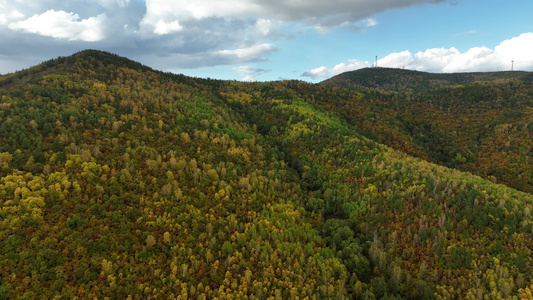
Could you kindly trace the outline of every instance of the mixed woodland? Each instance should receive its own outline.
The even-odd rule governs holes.
[[[524,76],[477,77],[467,82],[449,80],[445,83],[420,89],[410,76],[394,75],[394,89],[373,85],[314,84],[298,81],[252,83],[195,78],[157,71],[108,52],[89,50],[66,57],[61,57],[20,72],[0,76],[0,299],[313,299],[532,299],[533,291],[533,83]]]

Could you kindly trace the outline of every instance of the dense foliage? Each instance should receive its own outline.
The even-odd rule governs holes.
[[[109,53],[87,50],[71,57],[54,60],[24,72],[0,76],[0,298],[109,298],[252,299],[322,298],[353,299],[484,299],[533,297],[533,238],[532,195],[462,172],[409,156],[365,138],[366,131],[355,127],[350,114],[339,113],[353,91],[307,84],[302,82],[244,83],[197,79],[154,71]],[[372,93],[357,97],[370,100]]]
[[[346,72],[333,77],[322,82],[324,85],[348,88],[368,88],[399,92],[416,91],[425,91],[431,89],[468,84],[478,82],[489,82],[510,80],[533,81],[533,73],[529,72],[521,71],[483,72],[461,73],[430,73],[417,71],[392,68],[365,68],[354,71]]]
[[[393,92],[380,89],[341,89],[318,87],[308,93],[331,110],[343,115],[365,135],[394,148],[433,162],[473,173],[497,182],[531,193],[533,189],[533,82],[526,79],[533,77],[533,73],[517,72],[447,74],[433,74],[411,71],[388,69],[368,69],[340,75],[338,79],[330,79],[334,83],[342,79],[349,79],[356,74],[368,75],[368,78],[376,78],[385,86],[394,86],[397,91],[406,90],[411,86],[419,87],[420,91],[410,92]],[[424,88],[418,83],[430,82],[439,78],[449,86],[434,89]],[[459,82],[471,82],[466,84],[452,85]],[[364,82],[370,86],[372,82]],[[357,81],[363,77],[356,77]]]

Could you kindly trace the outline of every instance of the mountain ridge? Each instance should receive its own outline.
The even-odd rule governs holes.
[[[514,80],[533,81],[533,72],[519,71],[478,72],[444,73],[432,73],[413,70],[408,70],[393,68],[376,67],[378,68],[365,68],[353,71],[345,72],[323,81],[319,84],[349,88],[365,88],[380,89],[388,91],[421,91],[425,90],[486,81],[505,80]]]
[[[382,94],[337,89],[295,81],[252,83],[189,78],[115,63],[99,64],[94,55],[80,56],[71,65],[59,60],[50,63],[51,69],[16,74],[17,79],[0,88],[0,243],[0,298],[101,298],[246,298],[250,299],[301,298],[435,299],[456,298],[475,299],[478,295],[507,299],[531,295],[533,284],[532,195],[473,175],[418,159],[365,137],[361,128],[338,109],[351,113],[348,105],[377,101]],[[368,120],[382,116],[369,114],[355,117]]]
[[[528,192],[533,192],[533,178],[530,174],[533,167],[533,132],[530,125],[533,119],[532,108],[533,87],[530,72],[513,72],[446,74],[433,74],[407,70],[374,68],[347,73],[336,78],[346,80],[347,84],[335,84],[335,80],[327,81],[323,85],[335,87],[352,86],[338,90],[335,102],[323,96],[323,105],[329,105],[355,125],[368,136],[382,143],[410,154],[433,162],[471,172]],[[442,78],[435,88],[430,88],[430,80]],[[383,85],[379,88],[375,88],[378,82]]]

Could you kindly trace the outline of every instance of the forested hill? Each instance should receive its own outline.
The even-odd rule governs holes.
[[[112,54],[96,51],[85,51],[0,78],[0,299],[68,298],[157,299],[465,299],[508,299],[533,297],[533,195],[465,173],[416,158],[367,138],[353,120],[368,119],[371,123],[378,115],[343,114],[340,110],[380,99],[382,95],[292,81],[264,83],[247,83],[199,79],[159,72]]]
[[[517,80],[526,81],[533,81],[533,73],[521,71],[489,72],[455,73],[430,73],[418,71],[393,68],[367,68],[346,72],[335,76],[322,82],[320,84],[349,88],[369,88],[387,91],[421,91],[438,88],[467,84],[477,82]]]
[[[470,172],[527,192],[533,193],[533,90],[532,73],[518,72],[439,74],[433,74],[393,69],[373,68],[346,73],[332,79],[331,83],[336,80],[353,78],[355,86],[364,85],[368,87],[376,83],[381,85],[381,89],[355,88],[339,88],[321,84],[314,87],[314,91],[309,93],[328,109],[342,115],[364,135],[401,151],[443,165]]]

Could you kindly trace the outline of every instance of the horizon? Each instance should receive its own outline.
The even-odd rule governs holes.
[[[200,0],[192,4],[186,1],[144,0],[92,0],[76,4],[54,1],[21,1],[0,4],[0,32],[5,39],[0,48],[0,74],[12,73],[60,56],[67,56],[85,49],[97,49],[129,58],[157,70],[196,77],[246,81],[301,80],[316,83],[345,72],[373,66],[377,55],[378,66],[434,73],[455,73],[494,72],[516,70],[533,71],[533,25],[529,13],[533,7],[529,1],[519,0],[503,3],[498,1],[412,0],[392,0],[382,3],[366,0],[356,2],[341,0],[325,3],[305,3],[289,1],[279,5],[259,0],[232,0],[229,6],[210,0]],[[509,5],[520,6],[519,11],[512,12],[506,9]]]
[[[80,53],[88,51],[96,51],[118,56],[140,64],[145,67],[147,67],[157,72],[170,73],[177,75],[184,75],[193,78],[226,81],[235,81],[257,83],[265,82],[288,81],[303,81],[312,84],[316,84],[346,73],[348,73],[366,70],[378,69],[387,70],[397,70],[409,72],[415,72],[429,74],[438,74],[442,75],[451,74],[473,74],[496,73],[533,73],[533,71],[519,70],[510,70],[488,71],[476,71],[468,72],[470,71],[458,72],[436,72],[415,70],[398,67],[374,66],[364,67],[352,70],[349,70],[315,82],[308,80],[296,78],[288,78],[268,80],[258,80],[250,81],[234,79],[226,79],[206,77],[201,77],[182,73],[178,73],[157,69],[125,56],[122,56],[109,51],[96,49],[91,49],[87,48],[65,56],[57,56],[28,67],[8,73],[0,73],[0,76],[7,76],[28,70],[46,63],[46,62],[58,59],[71,57]]]

